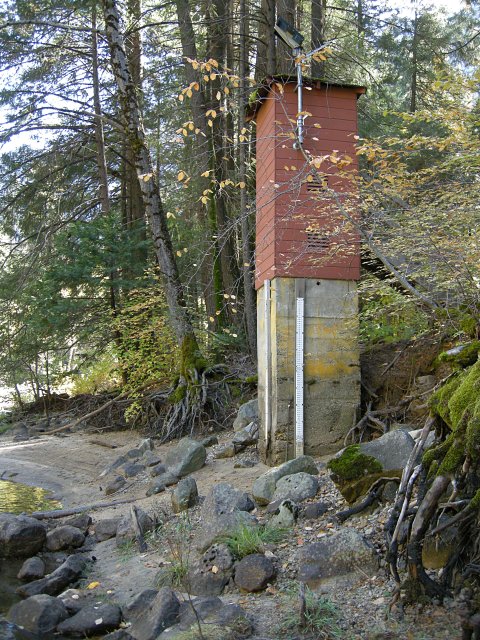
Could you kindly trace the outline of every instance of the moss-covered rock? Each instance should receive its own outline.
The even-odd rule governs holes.
[[[480,350],[480,340],[474,340],[474,341],[442,353],[438,358],[438,362],[446,362],[452,365],[454,368],[463,369],[472,365],[477,361]]]
[[[350,504],[352,504],[367,494],[370,488],[375,481],[382,477],[396,478],[400,478],[402,474],[401,470],[391,470],[389,471],[384,471],[369,474],[359,479],[343,485],[339,489],[346,501]]]
[[[439,465],[436,474],[454,474],[461,466],[466,456],[476,459],[480,451],[480,360],[467,369],[456,374],[433,395],[430,402],[431,409],[433,414],[439,416],[452,432],[443,443],[425,453],[423,459],[424,464],[429,468],[429,475],[432,476],[432,465],[434,461]]]
[[[328,464],[328,468],[332,473],[332,479],[335,483],[342,494],[349,503],[353,502],[366,492],[374,481],[383,475],[383,469],[381,464],[372,456],[367,455],[361,452],[359,445],[350,445],[337,457],[332,459]]]

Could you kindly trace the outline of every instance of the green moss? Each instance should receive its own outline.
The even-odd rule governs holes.
[[[380,473],[382,470],[382,466],[378,460],[361,452],[359,445],[349,445],[339,457],[333,459],[328,463],[328,467],[334,475],[334,481],[340,484],[342,484],[358,480],[364,476],[371,474]]]
[[[452,430],[453,426],[450,415],[449,402],[455,392],[461,384],[466,374],[465,372],[459,372],[452,377],[433,394],[430,399],[430,407],[433,414],[439,416]]]
[[[190,379],[192,371],[202,372],[207,366],[207,362],[201,353],[196,339],[193,334],[188,334],[183,340],[181,347],[181,363],[180,370],[185,379]]]
[[[475,340],[465,345],[458,345],[463,347],[459,352],[454,354],[447,352],[443,352],[438,358],[439,362],[445,362],[449,363],[456,368],[463,369],[472,365],[477,361],[480,350],[480,340]]]
[[[446,439],[446,440],[437,446],[432,447],[425,452],[422,459],[422,464],[429,470],[433,463],[443,459],[454,441],[455,436],[452,432]],[[438,463],[437,466],[438,469]]]
[[[351,504],[358,500],[360,497],[365,496],[372,485],[375,481],[382,477],[401,478],[402,472],[399,470],[392,470],[388,471],[382,471],[370,474],[358,480],[351,482],[339,487],[340,492],[348,503]]]
[[[465,446],[463,438],[459,438],[457,435],[449,448],[445,456],[439,466],[437,473],[437,475],[445,475],[454,474],[458,468],[462,465],[465,457]]]
[[[169,394],[168,400],[171,404],[175,404],[182,401],[185,397],[187,392],[187,385],[183,384],[178,384],[174,389],[170,395]]]
[[[471,500],[468,508],[472,510],[479,510],[480,508],[480,489],[478,489],[474,495]]]
[[[254,385],[258,384],[258,376],[256,373],[255,375],[249,376],[244,379],[244,381],[246,384],[250,384]]]

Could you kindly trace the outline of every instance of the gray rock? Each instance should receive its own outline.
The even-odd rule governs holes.
[[[77,613],[87,604],[87,600],[88,596],[84,591],[74,588],[70,588],[58,595],[58,597],[63,603],[69,613],[69,615],[73,615]]]
[[[47,594],[52,596],[56,596],[66,589],[71,584],[80,578],[88,563],[87,558],[81,554],[69,556],[56,570],[44,577],[17,588],[17,592],[23,597],[29,597],[41,594]]]
[[[153,451],[154,447],[154,441],[150,438],[144,438],[140,443],[138,447],[138,448],[142,453],[143,454],[149,451]]]
[[[249,423],[246,427],[236,432],[232,440],[233,444],[238,448],[244,448],[251,445],[257,444],[259,435],[258,423],[255,421]]]
[[[107,483],[105,490],[105,496],[111,495],[115,493],[121,489],[126,483],[126,479],[122,476],[116,476],[114,479]]]
[[[206,638],[222,638],[222,640],[239,640],[250,637],[253,632],[252,624],[241,607],[233,604],[224,605],[220,598],[215,597],[193,598],[192,603],[186,602],[181,604],[178,624],[171,628],[166,630],[159,636],[159,640],[184,640],[187,634],[188,638],[198,637],[197,616],[199,617],[206,634]],[[193,605],[195,612],[191,610]]]
[[[259,463],[255,460],[247,459],[243,459],[245,460],[237,460],[234,464],[234,468],[251,468],[255,466]]]
[[[266,505],[271,501],[275,491],[277,483],[281,478],[301,472],[307,473],[315,476],[318,474],[318,470],[313,459],[309,456],[300,456],[268,471],[257,478],[253,485],[253,495],[256,501],[262,505]]]
[[[129,513],[121,518],[120,522],[118,523],[116,535],[116,545],[121,546],[136,539],[136,531],[133,523],[131,514]],[[154,523],[150,516],[141,509],[137,507],[137,517],[138,523],[143,533],[145,533],[153,529]]]
[[[197,530],[193,542],[194,548],[203,553],[220,538],[234,530],[240,526],[254,527],[258,526],[257,519],[252,515],[244,511],[235,511],[217,516],[203,522],[201,526]]]
[[[81,513],[83,514],[76,515],[64,521],[64,525],[75,527],[80,530],[86,535],[89,527],[92,523],[92,517],[86,513]]]
[[[399,429],[387,433],[375,440],[360,444],[360,451],[365,454],[373,457],[380,462],[385,471],[403,469],[406,464],[415,445],[413,438],[405,430]]]
[[[46,549],[49,551],[59,551],[68,549],[81,547],[85,540],[85,536],[80,529],[68,525],[64,525],[55,528],[47,533],[46,544]]]
[[[18,626],[13,623],[3,619],[0,619],[0,638],[3,640],[18,640],[21,636],[21,630]]]
[[[210,435],[210,436],[205,437],[201,442],[202,445],[207,448],[218,444],[218,437],[214,435]]]
[[[145,465],[134,462],[135,463],[129,463],[125,464],[122,468],[122,472],[124,476],[128,478],[137,476],[140,473],[145,470]]]
[[[179,480],[179,478],[173,474],[168,471],[161,475],[156,478],[150,485],[147,490],[146,496],[154,495],[161,492],[165,491],[166,487],[176,484]]]
[[[114,604],[97,604],[84,607],[80,611],[70,618],[60,623],[57,627],[57,631],[70,635],[82,637],[93,635],[97,635],[111,631],[117,628],[121,621],[121,611],[119,606]]]
[[[269,582],[274,579],[276,571],[271,560],[260,554],[252,554],[245,557],[236,564],[235,569],[235,576],[234,580],[236,585],[243,591],[252,592],[257,592],[265,589]]]
[[[149,450],[144,453],[144,454],[141,460],[143,464],[148,467],[152,467],[157,465],[161,463],[161,457]]]
[[[251,499],[247,493],[235,488],[234,486],[226,482],[222,482],[214,485],[205,500],[202,506],[202,517],[206,520],[222,515],[236,511],[245,511],[250,512],[255,508],[255,504]]]
[[[7,513],[0,513],[0,557],[29,557],[41,550],[46,539],[46,526],[34,518],[26,516]]]
[[[254,421],[258,421],[258,401],[256,398],[240,406],[237,415],[233,424],[234,431],[238,431],[242,429],[252,422]]]
[[[125,455],[129,460],[138,460],[144,453],[144,451],[139,448],[133,448],[128,451]]]
[[[127,621],[131,621],[143,615],[144,612],[148,609],[158,593],[158,589],[145,589],[134,596],[130,602],[123,608],[123,616]]]
[[[329,506],[327,503],[321,502],[317,502],[302,506],[299,514],[300,518],[305,519],[315,519],[321,517],[328,510]]]
[[[103,637],[103,640],[136,640],[124,629],[118,629],[108,634]]]
[[[386,483],[382,491],[382,500],[393,503],[395,501],[397,492],[399,486],[400,485],[396,482],[391,481]]]
[[[135,620],[129,630],[130,634],[137,640],[156,640],[160,633],[177,622],[179,614],[180,604],[174,592],[168,587],[162,587],[156,596],[152,601],[142,616]]]
[[[165,474],[168,468],[164,465],[166,464],[159,463],[151,467],[149,472],[152,477],[154,477]]]
[[[270,519],[270,526],[273,526],[281,528],[289,528],[295,525],[298,516],[299,509],[297,504],[290,500],[282,500]]]
[[[15,624],[36,636],[36,637],[52,633],[58,624],[68,617],[68,611],[59,599],[44,594],[30,597],[12,606],[8,614],[8,619]]]
[[[129,461],[129,459],[127,455],[121,455],[112,463],[105,468],[101,473],[99,477],[103,477],[107,475],[113,471]]]
[[[342,584],[353,577],[357,578],[361,577],[366,578],[377,573],[379,564],[375,551],[355,529],[343,528],[315,543],[303,547],[298,551],[296,560],[298,565],[297,579],[307,584],[310,588],[315,589],[333,584],[337,584],[340,577]]]
[[[172,506],[174,513],[178,513],[187,509],[195,505],[198,499],[198,491],[196,481],[190,476],[179,481],[172,494],[171,498]]]
[[[317,477],[307,473],[301,472],[281,478],[277,483],[275,491],[272,500],[291,500],[298,503],[302,502],[307,499],[314,497],[318,491],[319,485]]]
[[[205,448],[201,443],[189,438],[182,438],[173,449],[169,451],[166,457],[166,463],[169,471],[180,478],[200,469],[205,465],[207,453]]]
[[[233,569],[234,559],[228,547],[224,544],[219,543],[213,545],[196,561],[190,566],[187,578],[187,582],[188,592],[193,595],[210,596],[220,595],[231,578],[233,574]]]
[[[110,518],[98,521],[94,526],[95,534],[97,541],[100,542],[110,539],[116,536],[118,525],[121,518]]]
[[[220,446],[215,452],[215,459],[225,459],[232,458],[237,454],[237,449],[234,443],[230,442],[231,443],[226,443]]]
[[[26,560],[23,564],[17,576],[18,579],[24,581],[30,581],[38,579],[43,578],[45,574],[45,564],[41,558],[37,557],[33,557]]]

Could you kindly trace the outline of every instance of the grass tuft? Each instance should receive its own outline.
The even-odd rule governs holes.
[[[288,532],[284,529],[277,527],[266,525],[255,527],[244,525],[240,525],[228,533],[219,537],[218,541],[226,544],[229,548],[233,556],[238,560],[244,558],[245,556],[257,553],[263,553],[265,549],[265,545],[272,544],[277,544],[283,541]]]

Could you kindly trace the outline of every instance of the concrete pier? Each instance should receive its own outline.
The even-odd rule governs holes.
[[[358,334],[358,302],[356,281],[349,280],[314,279],[304,279],[304,437],[306,454],[319,456],[334,452],[343,447],[343,439],[356,421],[360,402],[360,376]],[[257,291],[260,449],[263,460],[273,466],[295,457],[295,421],[294,417],[295,385],[296,278],[276,277],[270,281],[270,316],[265,318],[265,284]]]

